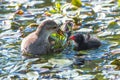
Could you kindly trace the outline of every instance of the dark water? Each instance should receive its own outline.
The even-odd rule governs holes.
[[[31,80],[51,79],[56,80],[60,78],[62,79],[73,80],[108,80],[106,79],[114,80],[118,80],[120,79],[119,70],[116,71],[112,68],[115,66],[110,65],[110,61],[117,57],[115,56],[111,56],[110,51],[114,49],[119,48],[119,41],[120,37],[119,36],[120,32],[119,23],[120,25],[119,18],[120,14],[119,12],[120,8],[118,7],[117,2],[113,0],[108,1],[100,0],[82,0],[83,4],[88,4],[88,6],[84,6],[80,9],[81,16],[80,16],[83,20],[81,29],[85,28],[85,31],[92,29],[91,33],[99,37],[102,43],[101,47],[95,50],[90,50],[78,52],[76,52],[72,50],[67,49],[60,53],[55,54],[51,55],[42,55],[40,59],[32,58],[34,59],[23,60],[21,57],[20,44],[23,38],[21,36],[20,29],[18,28],[22,27],[25,28],[26,32],[25,30],[26,35],[36,29],[36,28],[33,27],[32,29],[27,29],[29,24],[34,23],[40,23],[41,21],[40,22],[41,17],[48,8],[54,5],[55,0],[34,0],[26,0],[22,1],[14,0],[1,0],[0,3],[0,80]],[[24,11],[24,15],[15,15],[15,13],[18,9],[22,9]],[[61,2],[61,4],[65,4],[66,2],[65,0],[56,0]],[[78,60],[76,63],[81,62],[82,65],[78,64],[79,65],[72,64]],[[110,24],[110,22],[115,22],[114,24]],[[77,56],[74,54],[78,53],[78,55]],[[87,54],[82,56],[81,55],[81,54]],[[67,0],[67,2],[71,1]],[[82,59],[84,59],[83,63]],[[94,11],[94,13],[91,12]]]

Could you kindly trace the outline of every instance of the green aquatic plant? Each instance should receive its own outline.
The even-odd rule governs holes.
[[[54,8],[53,6],[52,9],[51,8],[50,13],[55,13],[53,14],[57,13],[61,13],[61,6],[60,2],[55,2]]]
[[[51,36],[52,39],[53,37],[54,41],[54,46],[53,44],[52,49],[57,51],[58,49],[58,51],[65,48],[66,41],[66,37],[57,33],[52,33]]]
[[[22,25],[19,23],[14,21],[12,22],[11,23],[11,28],[12,30],[16,30],[20,28],[19,27]]]
[[[82,4],[81,0],[72,0],[71,3],[71,4],[75,6],[80,7],[82,6]]]
[[[112,21],[108,24],[108,28],[111,29],[115,29],[119,28],[119,24],[117,22],[113,21]]]
[[[111,64],[112,65],[116,65],[117,66],[116,69],[119,70],[120,70],[120,59],[116,59],[112,61]]]
[[[120,8],[120,0],[118,0],[118,5]]]
[[[73,17],[74,23],[77,25],[81,24],[82,19],[80,18],[78,17],[80,16],[75,16],[77,17]]]

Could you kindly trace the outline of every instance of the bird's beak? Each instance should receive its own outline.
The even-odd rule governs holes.
[[[62,36],[65,36],[64,32],[60,29],[63,24],[62,21],[56,20],[54,21],[57,23],[58,27],[57,33]]]
[[[59,28],[57,31],[58,34],[62,36],[66,36],[63,31]]]
[[[71,40],[75,40],[75,36],[70,36],[69,39]]]

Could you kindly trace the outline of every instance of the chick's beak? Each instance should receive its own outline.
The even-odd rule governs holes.
[[[70,36],[69,39],[71,40],[75,40],[75,36]]]

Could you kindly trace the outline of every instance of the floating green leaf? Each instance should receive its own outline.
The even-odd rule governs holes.
[[[82,4],[81,0],[72,0],[72,3],[71,1],[72,5],[79,7],[83,6],[82,5]]]
[[[63,44],[65,44],[64,41],[66,40],[65,36],[62,36],[56,33],[53,33],[52,35],[51,33],[51,37],[55,40],[55,43],[53,47],[52,45],[52,49],[59,49],[64,48]]]
[[[55,8],[54,6],[50,11],[50,13],[56,14],[54,13],[60,13],[61,11],[61,6],[60,2],[56,2],[55,4]]]
[[[118,0],[118,5],[120,8],[120,0]]]
[[[60,72],[58,74],[56,74],[58,76],[62,78],[67,78],[68,79],[68,78],[74,78],[79,76],[79,73],[74,70],[66,70],[66,71]],[[78,79],[75,79],[75,80],[81,80],[81,78]],[[74,80],[74,79],[73,80]]]
[[[15,22],[11,22],[11,29],[15,30],[19,28],[21,24],[17,22],[13,21]]]
[[[58,12],[54,9],[51,9],[50,12],[51,13],[55,14],[56,13]]]
[[[113,21],[109,23],[108,28],[115,29],[119,28],[120,27],[117,22]]]
[[[41,63],[39,64],[34,64],[33,63],[32,68],[38,68],[36,69],[45,68],[51,69],[52,67],[53,66],[48,63]]]
[[[120,60],[118,59],[116,59],[111,62],[112,65],[116,65],[117,66],[116,69],[120,70]]]
[[[60,3],[61,2],[56,2],[55,5],[57,10],[60,11],[61,6]]]
[[[73,64],[73,61],[72,61],[68,59],[57,59],[51,58],[53,59],[48,60],[49,63],[57,66],[58,67],[64,67],[69,66]]]

